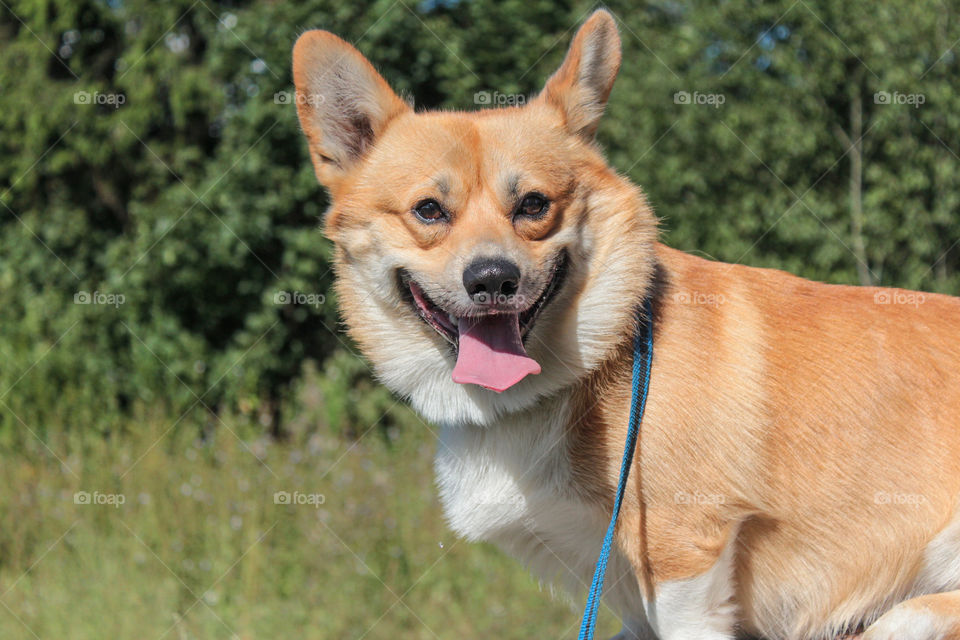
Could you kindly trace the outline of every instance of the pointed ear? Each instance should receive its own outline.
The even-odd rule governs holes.
[[[561,66],[548,80],[542,93],[538,98],[558,108],[564,116],[568,130],[591,140],[594,136],[605,107],[621,62],[621,45],[614,17],[605,10],[601,9],[594,12],[578,31]]]
[[[313,29],[299,36],[293,51],[293,72],[299,121],[307,139],[318,182],[329,188],[333,187],[370,148],[392,119],[411,108],[396,95],[367,59],[351,45],[331,33]]]

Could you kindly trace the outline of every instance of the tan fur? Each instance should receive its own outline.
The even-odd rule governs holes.
[[[307,32],[293,51],[299,112],[318,177],[332,192],[325,232],[336,242],[337,293],[350,331],[385,382],[436,422],[494,428],[502,417],[520,411],[539,412],[561,395],[572,403],[564,450],[576,497],[610,513],[630,403],[631,341],[636,329],[636,311],[647,296],[654,302],[655,353],[649,399],[616,541],[630,562],[646,598],[655,600],[660,585],[704,575],[733,544],[732,601],[740,630],[773,638],[826,638],[870,623],[899,602],[926,608],[959,638],[960,608],[957,595],[924,596],[925,591],[959,589],[924,565],[924,555],[937,536],[959,519],[960,488],[960,299],[934,294],[913,295],[917,304],[883,303],[885,295],[909,292],[818,284],[780,272],[702,260],[656,243],[656,220],[640,190],[609,168],[591,139],[620,63],[619,42],[611,16],[600,10],[579,31],[569,54],[542,94],[525,107],[475,112],[415,112],[399,99],[354,47],[325,32]],[[529,297],[543,290],[560,249],[570,254],[570,273],[559,294],[537,321],[526,346],[544,370],[501,395],[449,382],[450,347],[404,303],[393,274],[402,267],[415,275],[431,298],[452,311],[459,303],[460,276],[469,258],[492,248],[521,265]],[[551,208],[542,220],[512,220],[509,213],[521,195],[535,189],[550,198]],[[436,198],[450,210],[450,223],[424,226],[410,211],[423,198]],[[960,535],[938,539],[943,549],[960,548]]]

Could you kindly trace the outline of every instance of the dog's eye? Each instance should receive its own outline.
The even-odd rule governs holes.
[[[545,211],[548,205],[547,201],[541,194],[532,193],[526,195],[521,202],[517,210],[516,215],[522,215],[528,217],[538,217]]]
[[[417,204],[414,208],[415,215],[423,222],[431,223],[446,219],[446,215],[440,205],[436,200],[428,199]]]

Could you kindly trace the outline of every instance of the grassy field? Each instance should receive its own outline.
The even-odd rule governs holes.
[[[17,445],[4,444],[0,476],[0,637],[5,639],[182,638],[575,638],[578,619],[577,607],[555,599],[516,563],[491,547],[458,541],[444,525],[432,480],[432,429],[400,407],[410,427],[388,431],[371,429],[355,440],[306,429],[280,443],[211,416],[211,437],[197,439],[198,430],[166,418],[146,417],[124,436],[111,438],[49,435],[43,444],[26,430]],[[609,635],[619,626],[608,611],[601,620],[601,630]]]

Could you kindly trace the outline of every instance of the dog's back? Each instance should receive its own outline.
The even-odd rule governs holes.
[[[720,264],[662,248],[659,254],[666,273],[656,316],[656,373],[640,448],[645,500],[666,502],[664,537],[683,540],[698,533],[669,529],[688,520],[692,510],[701,512],[695,520],[716,520],[715,533],[729,533],[725,526],[737,526],[733,582],[744,628],[773,637],[814,637],[869,620],[906,596],[960,588],[960,386],[955,377],[960,365],[960,299],[936,294],[813,283],[781,272]]]

